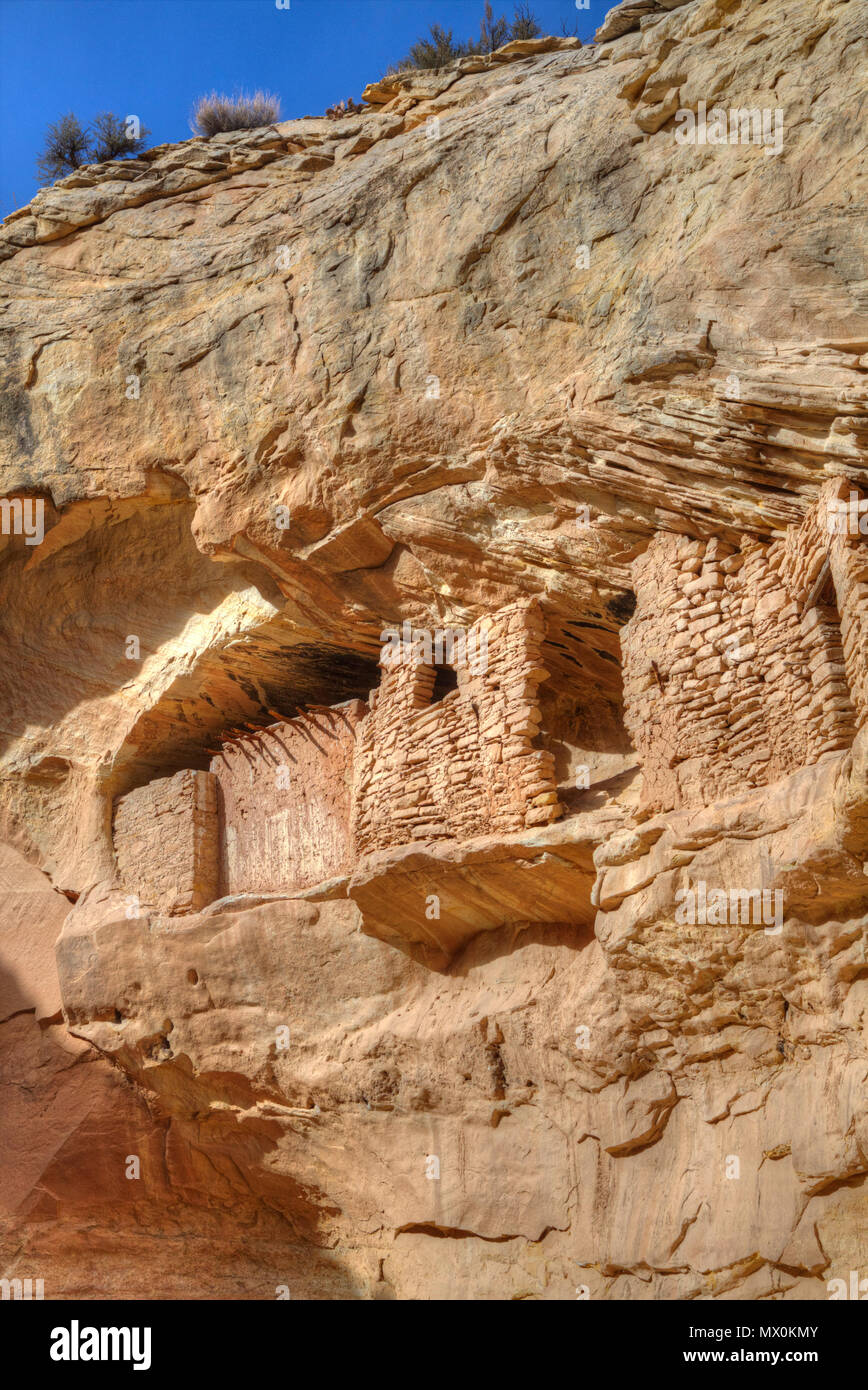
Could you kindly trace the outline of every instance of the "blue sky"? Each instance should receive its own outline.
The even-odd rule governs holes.
[[[0,218],[29,201],[38,187],[34,166],[48,124],[72,109],[84,123],[100,110],[137,115],[150,130],[149,145],[189,138],[189,114],[194,99],[205,91],[263,87],[281,95],[283,118],[322,113],[327,106],[350,94],[357,99],[366,83],[379,77],[435,21],[454,31],[455,38],[477,37],[484,0],[291,0],[290,10],[278,10],[274,0],[0,0]],[[590,9],[576,9],[575,0],[531,0],[544,32],[560,33],[562,20],[587,40],[615,0],[590,0]],[[501,0],[493,10],[511,17],[515,0]]]

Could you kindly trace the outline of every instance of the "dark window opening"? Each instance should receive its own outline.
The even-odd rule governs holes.
[[[628,591],[610,600],[606,606],[608,613],[620,624],[626,623],[634,614],[637,603],[635,592]]]
[[[458,688],[458,679],[457,672],[453,667],[446,665],[440,665],[435,668],[435,678],[431,700],[432,704],[440,701],[449,693]]]

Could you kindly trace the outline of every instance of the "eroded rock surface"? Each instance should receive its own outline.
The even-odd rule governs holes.
[[[366,110],[164,147],[64,179],[2,225],[1,421],[0,914],[0,1271],[44,1279],[47,1297],[338,1298],[733,1298],[827,1298],[830,1279],[868,1275],[868,963],[868,560],[868,343],[864,207],[868,6],[859,0],[630,0],[608,14],[594,45],[532,40],[443,70],[386,77],[365,89]],[[782,143],[680,143],[678,114],[715,108],[781,112]],[[493,633],[485,671],[439,658],[412,634]],[[43,503],[43,540],[16,525],[15,501]],[[384,631],[401,633],[402,665],[383,663]]]

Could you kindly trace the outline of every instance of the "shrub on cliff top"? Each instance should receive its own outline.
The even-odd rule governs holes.
[[[515,6],[513,20],[510,27],[509,41],[535,38],[541,35],[542,31],[532,11],[527,3],[520,3]]]
[[[427,69],[442,67],[467,54],[470,50],[467,44],[453,41],[453,30],[445,31],[438,23],[430,26],[429,37],[419,39],[411,47],[406,58],[389,70],[396,72],[410,68]]]
[[[99,112],[89,127],[83,127],[74,113],[70,112],[48,127],[42,154],[37,158],[37,172],[40,183],[44,185],[66,176],[83,165],[132,156],[144,148],[149,129],[141,126],[136,117],[124,118],[110,112]]]
[[[99,113],[94,117],[90,130],[92,144],[91,151],[91,160],[96,163],[119,158],[125,158],[136,154],[145,147],[145,141],[150,132],[133,117],[122,118],[114,113],[104,111]],[[137,135],[132,133],[138,131]]]
[[[454,40],[452,30],[446,31],[437,24],[431,26],[428,37],[422,37],[413,44],[405,59],[388,69],[389,74],[413,69],[428,69],[446,66],[460,58],[476,54],[487,54],[513,40],[533,38],[541,34],[541,29],[526,0],[515,5],[512,22],[502,15],[495,19],[491,0],[486,0],[483,16],[480,22],[480,39]]]
[[[236,98],[213,92],[200,98],[195,105],[191,126],[195,134],[209,137],[222,132],[255,128],[272,124],[280,119],[280,99],[274,94],[258,90],[253,94],[240,93]]]
[[[71,111],[47,128],[43,151],[37,160],[37,171],[40,182],[45,184],[62,177],[88,162],[90,144],[87,131]]]

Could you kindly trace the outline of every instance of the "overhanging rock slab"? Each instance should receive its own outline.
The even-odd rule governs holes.
[[[615,829],[621,818],[619,812],[608,809],[575,816],[557,824],[502,837],[486,836],[467,841],[410,845],[369,856],[348,882],[347,893],[361,911],[364,932],[389,942],[423,945],[450,956],[478,932],[520,922],[566,922],[592,926],[595,912],[590,899],[595,876],[593,848]]]

